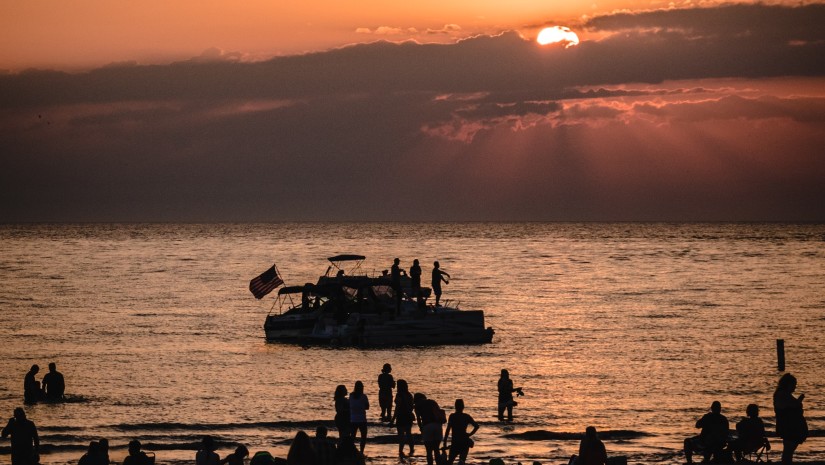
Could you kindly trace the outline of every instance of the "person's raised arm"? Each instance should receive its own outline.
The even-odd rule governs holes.
[[[8,437],[11,431],[12,424],[14,420],[15,419],[11,418],[8,423],[3,429],[1,434],[2,438],[4,438]]]

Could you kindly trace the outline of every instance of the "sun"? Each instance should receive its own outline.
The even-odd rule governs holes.
[[[579,43],[579,39],[575,32],[564,26],[553,26],[542,29],[539,33],[536,40],[540,45],[544,45],[556,43],[564,43],[566,47],[577,45]]]

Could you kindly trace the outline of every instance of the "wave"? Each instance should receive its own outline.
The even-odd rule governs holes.
[[[556,432],[544,430],[534,430],[515,433],[504,434],[503,438],[528,441],[565,440],[581,440],[584,436],[584,432]],[[655,436],[655,434],[640,431],[626,430],[608,430],[598,432],[600,438],[604,440],[619,440],[634,439]]]

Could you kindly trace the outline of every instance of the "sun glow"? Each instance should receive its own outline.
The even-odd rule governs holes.
[[[539,33],[536,40],[540,45],[544,45],[558,43],[563,43],[567,47],[573,46],[579,44],[579,39],[575,32],[564,26],[553,26],[542,29]]]

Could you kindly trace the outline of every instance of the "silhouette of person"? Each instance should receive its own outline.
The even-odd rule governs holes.
[[[718,461],[722,460],[722,453],[727,441],[729,430],[729,423],[726,417],[720,413],[722,408],[720,401],[714,401],[711,405],[710,411],[697,421],[695,427],[701,429],[699,436],[686,439],[684,443],[684,450],[687,463],[691,465],[693,452],[698,451],[702,451],[705,462],[709,461],[712,457]]]
[[[455,413],[450,414],[444,436],[444,445],[446,448],[448,438],[452,432],[453,437],[449,452],[448,465],[452,465],[457,456],[459,459],[459,465],[464,465],[470,448],[474,445],[471,436],[478,430],[479,426],[472,417],[464,412],[465,405],[463,399],[457,399],[455,402]],[[468,434],[467,429],[471,424],[473,428]]]
[[[409,454],[412,455],[414,451],[414,443],[411,429],[415,418],[413,397],[409,391],[407,382],[403,379],[399,379],[397,383],[397,390],[395,398],[395,410],[389,424],[395,424],[398,436],[398,442],[399,458],[404,460],[405,456],[403,452],[404,444],[408,444],[409,448]]]
[[[152,465],[154,462],[146,453],[141,450],[141,444],[139,440],[133,439],[128,444],[128,456],[123,460],[123,465]]]
[[[361,436],[360,441],[360,452],[363,453],[365,447],[368,429],[367,424],[366,412],[369,408],[369,402],[367,397],[364,393],[364,384],[360,381],[356,381],[354,388],[349,397],[350,419],[353,432],[352,436],[355,437],[356,431],[359,431]]]
[[[317,465],[335,465],[336,446],[334,442],[328,438],[328,429],[324,426],[318,426],[316,429],[316,433],[314,438],[312,438],[312,445],[315,452]]]
[[[91,441],[87,449],[87,451],[79,460],[78,465],[103,465],[100,443],[97,441]]]
[[[347,397],[348,392],[344,385],[338,385],[334,394],[334,404],[336,413],[334,421],[339,434],[339,439],[343,439],[352,435],[350,415],[350,408],[349,401]]]
[[[440,298],[442,294],[441,282],[443,281],[445,284],[449,284],[449,281],[443,277],[450,278],[450,275],[446,272],[440,269],[440,265],[438,261],[435,261],[433,265],[431,284],[432,289],[435,296],[435,305],[436,307],[440,306]]]
[[[419,263],[419,259],[414,259],[413,264],[410,269],[409,274],[411,281],[411,290],[413,297],[415,297],[417,303],[420,308],[423,304],[423,301],[421,289],[421,278],[422,270]]]
[[[238,445],[235,451],[227,456],[218,463],[221,465],[225,464],[232,465],[244,465],[245,458],[250,454],[246,446],[242,445]]]
[[[51,362],[48,366],[50,371],[43,377],[42,384],[44,394],[46,399],[54,401],[61,400],[64,398],[65,384],[63,375],[57,371],[55,362]]]
[[[27,419],[25,411],[19,407],[14,409],[14,414],[0,434],[4,438],[11,436],[11,465],[35,465],[39,463],[39,438],[36,426],[33,421]]]
[[[109,444],[108,439],[103,438],[98,441],[99,446],[98,450],[99,462],[104,465],[109,465],[110,461],[109,454]]]
[[[288,452],[286,461],[288,465],[315,465],[317,458],[310,438],[306,432],[302,431],[298,431],[293,440]]]
[[[438,416],[441,410],[436,401],[429,399],[422,393],[416,393],[414,396],[414,409],[416,416],[417,422],[421,432],[421,439],[424,444],[426,451],[427,464],[430,465],[438,461],[438,449],[443,437],[442,434],[442,421]]]
[[[783,448],[781,460],[783,465],[793,464],[793,455],[798,446],[806,440],[808,433],[808,427],[804,415],[803,402],[805,395],[801,394],[797,397],[792,396],[797,386],[797,380],[791,373],[786,373],[780,379],[773,395],[773,402],[776,419],[776,434],[782,438]]]
[[[379,404],[381,408],[381,421],[389,422],[392,418],[393,390],[396,386],[396,382],[391,374],[392,369],[390,363],[385,363],[378,377],[379,395]]]
[[[364,465],[364,459],[362,454],[360,454],[356,448],[352,437],[342,438],[336,450],[335,461],[336,465]]]
[[[570,464],[581,465],[605,465],[607,460],[606,450],[604,444],[599,438],[595,427],[589,426],[585,429],[585,434],[580,443],[579,448],[578,456],[571,457]]]
[[[767,441],[764,422],[759,416],[759,407],[755,404],[749,404],[746,409],[746,417],[741,420],[736,424],[737,438],[730,446],[735,455],[737,462],[743,459],[744,454],[750,453],[759,450],[762,446],[766,446],[769,450],[771,444]]]
[[[27,373],[24,379],[24,403],[29,404],[35,403],[43,399],[43,394],[41,389],[40,382],[35,379],[35,377],[39,371],[39,365],[34,364]]]
[[[391,270],[391,286],[395,294],[396,300],[396,314],[400,314],[402,298],[401,277],[403,273],[406,277],[406,272],[400,268],[400,258],[395,258],[392,265]]]
[[[507,421],[513,421],[513,407],[518,404],[513,400],[513,392],[516,392],[519,396],[523,394],[521,387],[515,388],[513,386],[513,381],[510,379],[508,370],[502,368],[497,386],[498,392],[498,417],[499,421],[504,421],[504,411],[507,410]]]
[[[213,438],[206,434],[202,439],[200,448],[196,453],[195,459],[196,461],[196,465],[219,465],[220,461],[220,457],[215,451],[216,447]]]

